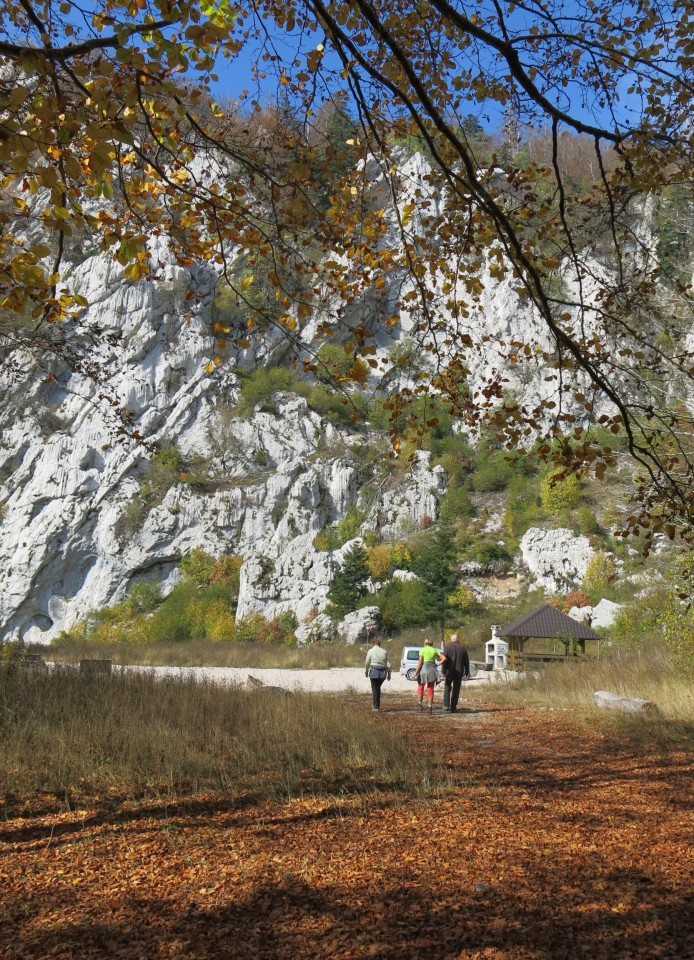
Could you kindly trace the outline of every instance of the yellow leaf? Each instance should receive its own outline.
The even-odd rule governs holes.
[[[242,290],[246,290],[250,287],[253,282],[254,277],[251,275],[244,278],[241,285]]]

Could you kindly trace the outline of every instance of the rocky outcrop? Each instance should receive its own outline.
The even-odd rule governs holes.
[[[344,643],[352,645],[358,643],[365,642],[379,630],[381,623],[381,614],[378,606],[370,606],[348,613],[345,617],[337,626],[337,632]]]
[[[335,624],[331,617],[324,613],[319,613],[308,622],[300,624],[295,631],[298,646],[303,646],[314,643],[330,642],[335,639],[337,633]]]
[[[593,553],[593,549],[586,537],[576,535],[571,531],[563,528],[552,530],[530,528],[521,539],[520,548],[523,563],[536,583],[551,594],[571,589],[579,585],[582,581]]]
[[[3,372],[1,424],[0,620],[4,637],[45,643],[92,610],[121,601],[133,582],[155,580],[166,592],[178,581],[180,559],[198,547],[213,555],[230,553],[243,555],[238,617],[257,612],[270,617],[291,609],[300,622],[324,606],[335,563],[332,553],[314,548],[315,534],[341,519],[360,502],[364,475],[351,451],[369,440],[366,429],[337,428],[309,408],[305,399],[293,393],[279,393],[243,417],[236,415],[238,352],[212,365],[215,348],[210,321],[214,276],[200,268],[181,269],[170,264],[162,248],[160,277],[150,282],[126,283],[119,267],[99,256],[88,256],[74,266],[73,278],[92,305],[83,332],[94,336],[93,357],[101,372],[101,384],[56,362],[43,380],[32,375],[30,360],[17,358],[13,372]],[[388,535],[405,524],[417,528],[426,516],[435,517],[446,480],[442,470],[430,468],[428,454],[422,454],[392,482],[384,474],[366,506],[365,529],[381,529]],[[162,473],[153,457],[156,450],[174,451],[187,468]],[[118,404],[127,409],[132,432],[124,430],[112,411]],[[148,437],[146,445],[130,432]]]
[[[622,609],[622,605],[616,603],[603,598],[596,606],[572,607],[569,611],[568,615],[579,622],[585,622],[593,628],[606,628],[612,626],[617,616]]]

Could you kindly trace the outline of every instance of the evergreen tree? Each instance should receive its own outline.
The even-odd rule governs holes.
[[[457,585],[458,579],[455,566],[456,556],[453,533],[449,526],[441,526],[434,536],[430,545],[417,556],[413,564],[414,571],[426,587],[423,599],[424,609],[430,621],[439,625],[440,638],[443,642],[448,598]]]
[[[366,592],[366,582],[370,576],[367,562],[368,558],[364,547],[358,544],[354,546],[345,554],[343,566],[335,574],[328,593],[328,598],[331,604],[331,612],[336,616],[342,617],[347,613],[354,610],[360,597],[364,596]]]

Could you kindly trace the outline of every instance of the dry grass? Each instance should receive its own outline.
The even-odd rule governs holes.
[[[118,665],[173,666],[188,667],[199,666],[218,667],[296,669],[322,669],[362,666],[368,645],[334,643],[311,645],[303,647],[250,643],[232,643],[197,640],[180,643],[135,644],[129,643],[98,644],[86,641],[61,640],[50,645],[33,649],[47,660],[76,664],[82,659],[110,659]],[[437,637],[436,632],[413,629],[400,633],[397,639],[382,640],[392,664],[398,664],[403,647],[408,645],[421,646],[426,635]],[[483,643],[467,644],[471,659],[483,660],[485,653]]]
[[[569,712],[582,721],[599,725],[619,735],[633,740],[663,746],[694,742],[694,687],[691,676],[668,657],[666,652],[655,647],[647,652],[638,650],[613,653],[598,660],[552,664],[507,683],[493,684],[465,692],[468,699],[482,699],[503,704]],[[650,701],[656,708],[649,712],[634,714],[611,710],[597,710],[592,694],[599,690],[613,693],[619,696]]]
[[[267,796],[330,792],[371,793],[384,789],[417,793],[418,786],[430,789],[437,764],[436,748],[427,759],[418,756],[395,730],[382,725],[360,706],[346,706],[344,697],[229,688],[180,677],[155,678],[149,675],[114,670],[111,675],[89,677],[68,666],[43,673],[15,665],[0,667],[0,778],[7,805],[46,791],[64,799],[85,794],[136,796],[159,795],[179,796],[213,789]]]
[[[192,641],[184,643],[156,644],[99,644],[65,641],[40,650],[45,659],[69,663],[79,662],[83,658],[107,658],[119,665],[241,667],[291,669],[328,669],[334,667],[362,666],[366,648],[357,645],[335,644],[315,645],[302,648],[277,645]],[[400,645],[395,645],[393,649],[399,657]]]

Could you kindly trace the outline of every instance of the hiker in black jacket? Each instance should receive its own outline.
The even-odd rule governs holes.
[[[444,657],[443,668],[445,681],[444,686],[443,705],[444,711],[454,713],[457,709],[462,680],[469,676],[470,666],[468,651],[459,641],[458,635],[454,633],[450,638],[449,642],[445,645],[443,653]]]

